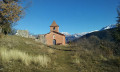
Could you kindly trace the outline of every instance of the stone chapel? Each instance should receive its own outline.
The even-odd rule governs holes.
[[[59,32],[59,27],[54,20],[50,27],[50,32],[46,34],[45,33],[46,44],[49,45],[65,45],[66,41],[65,43],[65,35]]]

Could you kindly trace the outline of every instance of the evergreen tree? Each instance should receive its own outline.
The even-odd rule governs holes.
[[[116,17],[118,18],[117,21],[117,29],[115,35],[116,40],[119,42],[120,42],[120,5],[117,9],[118,16]]]

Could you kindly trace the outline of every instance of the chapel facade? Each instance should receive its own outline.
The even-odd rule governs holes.
[[[65,45],[66,41],[65,43],[65,35],[59,32],[59,27],[54,20],[50,27],[50,32],[46,34],[45,33],[46,44],[49,45]]]

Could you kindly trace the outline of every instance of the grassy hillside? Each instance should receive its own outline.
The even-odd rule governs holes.
[[[85,49],[89,52],[92,52],[93,54],[91,58],[90,59],[92,58],[93,60],[90,61],[94,61],[95,58],[95,61],[101,65],[98,65],[96,66],[102,66],[99,68],[105,69],[102,71],[106,71],[109,72],[107,71],[113,72],[111,71],[118,72],[120,71],[120,43],[116,41],[116,39],[114,35],[115,35],[116,31],[115,27],[114,29],[112,29],[101,31],[91,33],[84,36],[78,39],[73,41],[72,44],[73,45],[74,45],[83,49]],[[101,62],[99,63],[99,61],[100,59]],[[84,58],[86,56],[85,54]],[[80,54],[82,53],[77,53]],[[102,61],[101,59],[102,57]],[[102,65],[100,64],[104,64]],[[98,61],[97,60],[98,59]]]
[[[102,49],[101,48],[111,49],[115,55],[119,55],[120,57],[120,42],[118,42],[118,41],[115,35],[117,34],[118,36],[117,37],[119,37],[119,35],[118,35],[116,30],[118,29],[116,28],[112,28],[114,29],[110,29],[101,31],[99,31],[91,33],[88,34],[83,36],[78,39],[73,41],[73,43],[72,41],[73,45],[82,46],[82,48],[93,49],[100,49],[98,48]]]
[[[120,58],[119,56],[115,56],[111,51],[113,50],[106,49],[106,47],[101,46],[102,49],[96,49],[94,48],[98,46],[94,46],[93,48],[89,48],[87,47],[91,45],[87,45],[90,43],[85,43],[84,44],[85,40],[82,41],[82,45],[81,43],[77,45],[56,46],[48,46],[35,41],[31,39],[21,37],[17,36],[2,36],[0,39],[0,72],[114,72],[119,72],[120,70]]]
[[[68,50],[70,49],[66,49],[63,46],[60,46],[57,50],[56,46],[54,47],[47,46],[38,42],[35,42],[34,40],[21,37],[17,36],[2,36],[4,37],[0,38],[0,72],[64,72],[62,71],[69,72],[76,72],[77,70],[71,66],[72,62],[71,57],[67,51]],[[60,48],[64,48],[64,49],[62,49]],[[69,46],[64,46],[67,47]]]

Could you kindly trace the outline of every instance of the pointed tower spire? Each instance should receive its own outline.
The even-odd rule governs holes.
[[[59,27],[54,20],[50,27]]]
[[[54,20],[50,27],[50,32],[55,31],[55,32],[59,32],[59,27]]]

